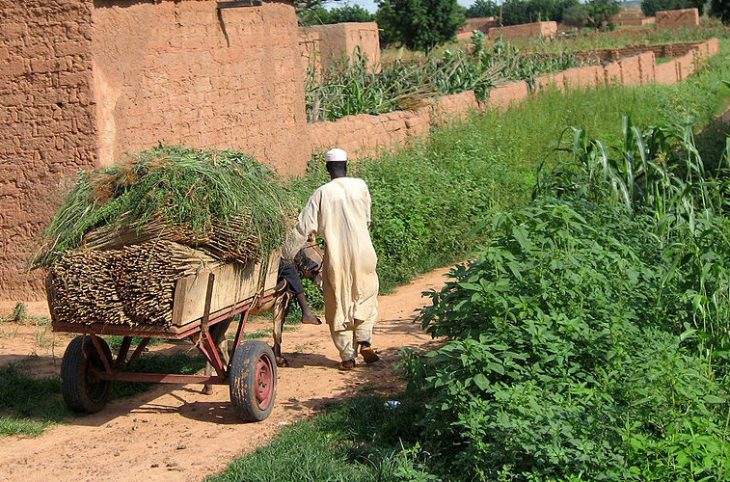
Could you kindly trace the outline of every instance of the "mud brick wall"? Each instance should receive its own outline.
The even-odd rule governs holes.
[[[679,43],[653,45],[634,45],[621,48],[611,49],[601,49],[589,51],[581,51],[574,53],[579,60],[589,61],[610,62],[637,55],[649,51],[653,52],[656,57],[678,57],[706,44],[705,42],[685,42]]]
[[[303,172],[309,156],[309,147],[303,135],[305,130],[304,84],[295,14],[293,8],[285,4],[267,3],[260,7],[233,8],[216,11],[216,1],[192,1],[152,3],[138,2],[131,4],[116,1],[98,2],[93,12],[93,67],[99,141],[99,160],[101,164],[111,164],[127,151],[137,151],[159,144],[180,144],[196,148],[234,148],[251,154],[287,175]]]
[[[351,59],[357,50],[368,60],[368,64],[371,69],[377,69],[380,63],[380,47],[378,25],[373,22],[350,22],[335,24],[303,27],[299,30],[304,36],[314,33],[319,35],[319,54],[321,66],[325,69],[334,63],[346,59]]]
[[[487,33],[490,28],[497,26],[497,20],[493,17],[480,17],[478,18],[467,18],[465,26],[458,29],[458,33],[470,33],[474,31],[479,31]]]
[[[299,35],[299,51],[301,56],[304,69],[310,69],[316,73],[321,72],[320,51],[320,45],[321,39],[319,33],[314,31],[308,32],[300,30]]]
[[[552,37],[556,35],[558,30],[557,23],[553,21],[548,22],[539,22],[503,27],[498,27],[490,28],[488,32],[489,38],[495,38],[502,37],[506,39],[537,37]]]
[[[26,276],[23,268],[35,247],[33,243],[60,202],[60,188],[82,168],[111,164],[126,152],[144,149],[163,143],[202,148],[233,148],[246,151],[286,175],[303,172],[311,153],[307,132],[304,99],[304,70],[301,65],[296,17],[292,7],[283,3],[268,3],[258,7],[228,9],[217,12],[215,0],[156,1],[132,0],[18,0],[3,3],[0,18],[0,298],[26,300],[42,298],[41,272]]]
[[[92,77],[91,64],[91,4],[74,0],[30,0],[4,2],[0,15],[0,294],[21,299],[42,289],[41,273],[36,272],[29,276],[24,275],[24,266],[35,248],[34,240],[45,225],[51,212],[60,200],[54,195],[62,179],[74,175],[79,168],[93,166],[95,161],[95,133],[94,102],[91,92]]]
[[[684,9],[665,11],[660,11],[656,12],[656,24],[658,28],[670,28],[672,29],[684,27],[695,27],[699,26],[699,13],[697,8],[692,8],[688,9]]]

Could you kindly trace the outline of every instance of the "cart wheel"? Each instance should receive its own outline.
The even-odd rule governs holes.
[[[63,398],[67,405],[74,411],[84,413],[94,413],[100,411],[106,404],[110,397],[112,383],[108,380],[98,380],[92,373],[93,368],[104,371],[104,366],[89,336],[78,336],[71,341],[67,348],[63,357],[61,369],[62,389]],[[112,360],[111,352],[107,343],[100,338],[103,349],[108,360]]]
[[[271,412],[274,405],[276,391],[277,371],[273,350],[264,342],[260,341],[248,341],[237,348],[233,356],[229,379],[230,395],[231,401],[239,415],[246,422],[257,422],[266,419]]]

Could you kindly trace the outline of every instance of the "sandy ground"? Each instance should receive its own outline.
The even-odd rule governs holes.
[[[231,459],[267,443],[280,427],[312,414],[326,403],[343,399],[368,385],[380,392],[394,391],[402,383],[393,371],[402,347],[424,346],[432,340],[413,322],[414,312],[426,302],[421,296],[422,291],[442,286],[446,270],[439,270],[419,278],[390,295],[380,297],[380,318],[375,331],[374,341],[382,357],[381,362],[370,366],[359,366],[351,372],[337,371],[338,358],[326,326],[303,325],[295,331],[285,333],[283,351],[292,367],[279,369],[276,406],[268,420],[254,424],[244,424],[237,419],[230,406],[228,386],[215,386],[212,395],[201,395],[199,386],[156,386],[141,395],[111,402],[101,413],[69,420],[68,425],[56,426],[37,438],[0,438],[0,481],[103,481],[107,480],[198,481],[225,468]],[[0,327],[0,363],[15,362],[34,354],[33,370],[40,375],[58,373],[61,357],[70,337],[51,334],[50,328],[6,324]],[[246,331],[269,327],[264,321],[258,321]],[[30,313],[43,312],[44,306],[29,306]]]

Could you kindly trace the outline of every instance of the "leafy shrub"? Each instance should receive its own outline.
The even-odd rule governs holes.
[[[567,153],[570,159],[542,179],[534,204],[516,213],[490,216],[493,239],[479,259],[453,270],[453,280],[440,291],[430,293],[433,304],[422,312],[423,325],[435,336],[448,336],[449,342],[441,349],[421,355],[412,353],[406,361],[411,395],[425,404],[420,422],[427,450],[439,461],[438,470],[451,480],[552,480],[556,479],[619,480],[722,480],[730,468],[730,433],[725,422],[729,406],[722,380],[728,378],[723,355],[727,350],[730,225],[723,219],[725,182],[705,174],[691,138],[683,128],[639,130],[626,121],[622,143],[613,151],[577,132]]]

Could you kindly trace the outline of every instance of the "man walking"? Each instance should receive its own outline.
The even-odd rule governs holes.
[[[341,356],[340,369],[349,370],[355,366],[358,348],[366,363],[373,363],[379,359],[371,346],[373,325],[377,316],[377,297],[379,286],[376,270],[377,258],[368,230],[371,219],[371,200],[367,185],[360,179],[347,177],[347,153],[341,149],[332,149],[326,153],[326,166],[332,180],[315,191],[299,216],[298,221],[284,249],[284,258],[291,259],[304,245],[309,235],[318,233],[324,240],[326,245],[323,266],[323,289],[325,305],[325,318],[330,328],[331,336]]]

